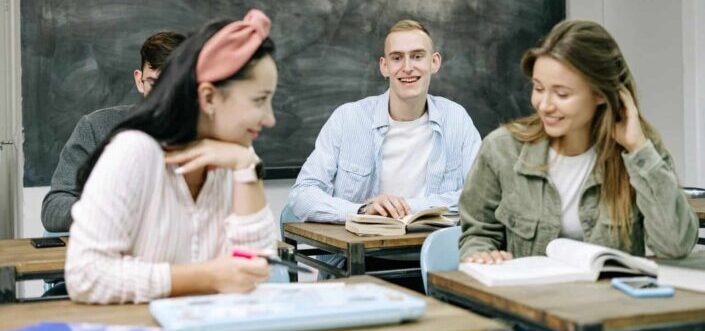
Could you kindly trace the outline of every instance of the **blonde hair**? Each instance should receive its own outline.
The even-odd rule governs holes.
[[[424,32],[428,36],[431,41],[432,49],[434,49],[434,45],[433,40],[429,31],[419,22],[414,20],[408,19],[404,19],[396,22],[388,31],[386,37],[395,32],[412,31],[416,30]]]
[[[612,233],[620,238],[627,247],[631,245],[630,236],[630,219],[635,193],[629,182],[629,177],[621,157],[624,148],[613,139],[616,122],[626,117],[619,95],[620,89],[624,87],[631,93],[638,108],[635,82],[627,64],[615,40],[602,26],[594,22],[577,20],[567,20],[556,25],[537,47],[526,51],[521,62],[523,73],[532,78],[535,61],[540,57],[550,57],[576,70],[589,84],[595,93],[603,97],[606,103],[598,107],[591,124],[590,140],[596,145],[597,159],[595,165],[595,172],[602,175],[603,181],[600,191],[600,208],[609,212],[612,224]],[[549,138],[537,113],[504,125],[516,139],[525,142],[533,142],[540,139]],[[660,138],[650,124],[639,113],[639,118],[644,134],[656,144],[660,144]]]

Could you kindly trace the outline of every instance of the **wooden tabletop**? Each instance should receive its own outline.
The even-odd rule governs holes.
[[[43,272],[60,271],[64,269],[66,247],[36,248],[32,246],[29,239],[16,239],[12,240],[0,240],[0,266],[15,266],[17,274],[37,272]],[[67,237],[60,237],[64,242],[68,241]]]
[[[451,291],[463,297],[469,297],[485,306],[514,314],[557,330],[574,330],[589,326],[602,325],[602,329],[617,329],[658,324],[666,324],[693,321],[705,322],[705,294],[677,289],[674,297],[640,299],[630,297],[619,291],[611,288],[609,281],[583,282],[531,286],[489,287],[483,285],[473,278],[460,271],[448,272],[430,273],[429,278],[430,286]]]
[[[19,274],[38,272],[48,272],[61,271],[64,269],[65,261],[66,247],[36,248],[32,246],[29,239],[13,239],[11,240],[0,240],[0,266],[15,266],[16,272]],[[278,250],[293,250],[293,246],[278,240],[277,245]],[[68,237],[60,237],[64,242],[68,242]]]
[[[15,328],[44,321],[65,322],[77,322],[128,325],[157,326],[156,321],[151,317],[147,304],[135,305],[131,304],[119,305],[91,305],[79,304],[67,300],[36,303],[5,305],[0,305],[0,316],[12,316],[12,318],[0,318],[0,329]],[[424,299],[428,305],[426,313],[416,322],[362,329],[358,328],[354,330],[480,330],[509,330],[502,324],[467,311],[406,289],[370,276],[357,276],[342,280],[347,283],[372,282],[385,285]]]
[[[355,243],[360,242],[364,244],[365,249],[376,248],[392,248],[410,246],[421,246],[431,231],[415,232],[411,232],[401,236],[358,236],[346,230],[343,225],[335,224],[309,223],[288,223],[284,225],[284,231],[290,233],[313,240],[319,241],[329,245],[343,249],[347,249],[349,243]]]
[[[689,202],[693,208],[697,216],[701,219],[705,219],[705,198],[702,198],[698,199],[689,199]]]

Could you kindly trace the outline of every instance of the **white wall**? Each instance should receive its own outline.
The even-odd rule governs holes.
[[[636,79],[641,110],[647,120],[656,127],[673,157],[682,186],[705,186],[705,55],[705,2],[698,0],[567,0],[567,17],[574,19],[589,19],[603,24],[616,39]]]
[[[0,146],[2,150],[0,150],[0,239],[12,238],[18,233],[14,220],[20,219],[21,193],[21,169],[22,165],[21,142],[21,115],[20,110],[21,98],[20,87],[19,6],[19,0],[0,0]]]

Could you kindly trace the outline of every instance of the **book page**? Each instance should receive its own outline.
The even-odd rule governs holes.
[[[593,270],[593,263],[599,255],[612,250],[610,248],[565,238],[559,238],[551,241],[548,245],[546,249],[547,256],[553,259],[559,260],[563,262],[574,266],[582,270],[600,273],[599,270]]]
[[[346,221],[350,221],[359,223],[372,224],[402,224],[404,220],[396,219],[379,215],[369,215],[349,214]]]
[[[615,249],[565,238],[559,238],[550,242],[546,250],[548,257],[570,264],[582,270],[590,271],[594,275],[596,280],[601,271],[610,272],[619,272],[640,274],[641,273],[654,275],[656,272],[656,263],[640,257],[636,257],[624,252]]]
[[[431,218],[435,219],[442,218],[442,215],[448,211],[448,207],[433,207],[428,209],[420,211],[414,214],[408,215],[402,218],[401,221],[406,225],[422,219]]]
[[[543,256],[533,256],[509,260],[499,264],[461,263],[459,269],[473,277],[488,286],[532,285],[564,282],[579,281],[583,280],[588,281],[592,278],[589,273],[574,266]]]

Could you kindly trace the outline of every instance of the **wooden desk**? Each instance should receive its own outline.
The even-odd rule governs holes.
[[[408,233],[402,236],[358,236],[347,231],[343,225],[312,223],[286,223],[284,227],[284,240],[295,247],[301,243],[316,247],[311,250],[295,250],[295,257],[297,261],[316,268],[338,277],[366,274],[365,261],[365,256],[378,256],[413,253],[419,253],[423,242],[431,231]],[[411,268],[407,269],[367,272],[367,274],[383,277],[400,277],[416,275],[420,275],[420,268]],[[313,258],[314,255],[332,254],[343,254],[346,258],[346,269],[344,270]]]
[[[91,305],[79,304],[69,301],[53,301],[37,303],[5,305],[0,307],[0,316],[12,316],[12,318],[0,318],[0,329],[15,328],[44,321],[67,322],[78,322],[129,325],[158,326],[151,316],[147,304],[135,305],[131,304],[121,305]],[[426,313],[416,322],[354,330],[491,330],[508,330],[507,326],[464,310],[417,293],[369,276],[359,276],[342,280],[347,283],[372,282],[382,284],[424,299],[428,304]]]
[[[66,252],[66,247],[61,247],[43,248],[39,249],[32,246],[29,239],[16,239],[12,240],[0,240],[0,303],[7,302],[17,302],[16,291],[16,281],[52,278],[63,278]],[[294,247],[279,240],[277,247],[279,256],[284,259],[293,260],[294,251]],[[68,242],[68,237],[59,237],[66,243]],[[62,299],[67,297],[63,296]]]
[[[0,303],[5,302],[16,302],[16,281],[63,277],[63,273],[65,261],[65,253],[66,247],[61,247],[43,248],[39,249],[32,246],[29,239],[17,239],[13,240],[0,240]],[[60,237],[65,242],[69,241],[67,237]]]
[[[696,214],[701,220],[705,220],[705,198],[700,198],[698,199],[689,199],[689,202]]]
[[[689,199],[689,202],[700,221],[699,228],[705,228],[705,198],[700,198],[698,199]],[[698,240],[698,245],[705,245],[705,238],[700,237]]]
[[[692,330],[699,326],[705,326],[705,294],[688,291],[678,290],[673,298],[658,298],[638,299],[630,297],[619,291],[611,288],[609,281],[568,283],[533,286],[499,287],[486,287],[471,277],[460,271],[449,272],[429,273],[429,290],[432,296],[491,316],[496,316],[526,324],[533,330],[566,330],[667,329]]]

